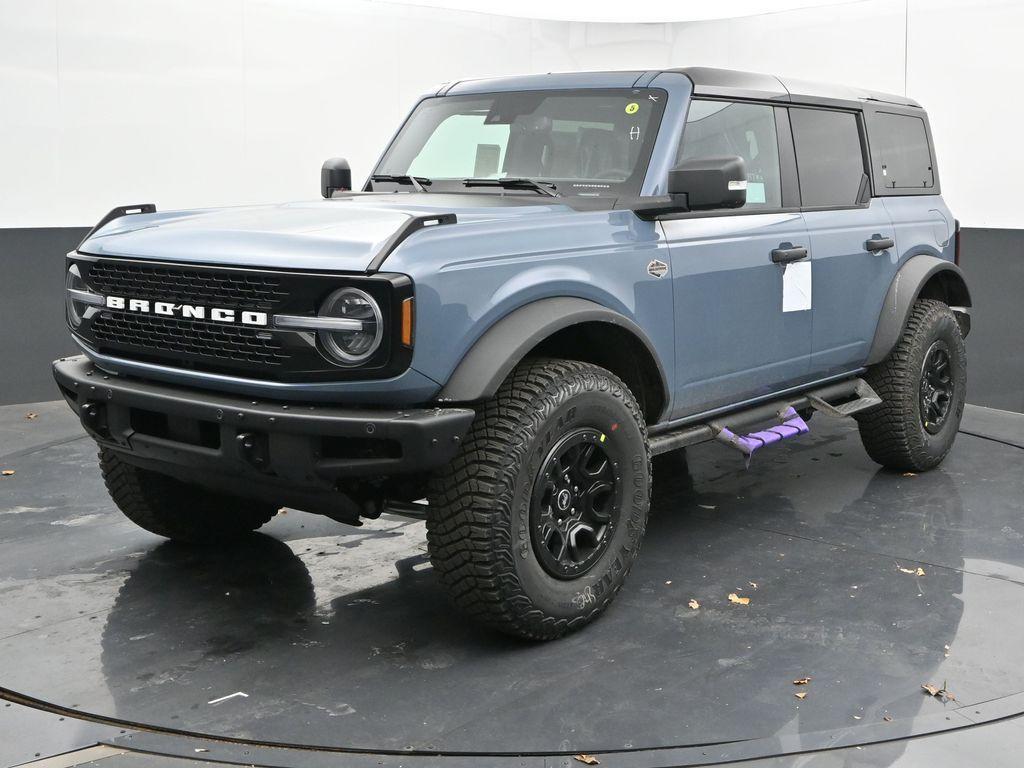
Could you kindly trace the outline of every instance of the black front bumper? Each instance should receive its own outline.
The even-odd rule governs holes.
[[[338,408],[330,405],[269,402],[112,375],[98,368],[84,356],[61,359],[53,363],[54,376],[66,400],[79,415],[86,430],[101,446],[117,451],[129,463],[222,490],[334,516],[352,517],[351,488],[397,476],[415,476],[445,465],[456,455],[476,413],[467,408],[385,409]]]

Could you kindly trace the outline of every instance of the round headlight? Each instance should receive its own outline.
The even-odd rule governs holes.
[[[318,312],[318,316],[325,319],[336,319],[350,323],[338,322],[337,327],[318,331],[318,336],[324,350],[338,363],[344,365],[358,365],[369,359],[378,348],[382,340],[384,331],[381,311],[378,304],[369,294],[356,288],[346,287],[338,290],[329,295]]]

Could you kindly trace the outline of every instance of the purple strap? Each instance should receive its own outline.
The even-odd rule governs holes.
[[[791,406],[779,415],[784,421],[780,424],[761,431],[745,435],[737,435],[727,428],[723,428],[718,434],[716,438],[735,448],[748,457],[748,466],[750,457],[760,448],[789,438],[808,433],[809,429],[806,423]]]

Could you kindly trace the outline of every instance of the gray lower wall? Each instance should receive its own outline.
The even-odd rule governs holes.
[[[963,229],[961,235],[961,265],[965,272],[972,297],[972,329],[967,341],[969,363],[967,400],[974,404],[1011,411],[1024,412],[1024,230],[990,229]]]
[[[63,255],[81,240],[88,228],[56,228],[48,229],[0,229],[0,405],[56,399],[58,395],[49,372],[51,360],[77,351],[64,326],[63,293]],[[966,272],[974,303],[972,332],[968,340],[970,367],[968,401],[975,404],[1024,413],[1024,230],[965,229],[962,234],[962,266]]]
[[[64,316],[64,255],[75,248],[89,228],[34,228],[30,229],[0,229],[0,405],[59,399],[59,394],[50,374],[50,364],[55,358],[75,353],[77,349],[66,328]]]

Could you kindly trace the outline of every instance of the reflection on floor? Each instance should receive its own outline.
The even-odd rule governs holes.
[[[160,540],[132,526],[111,506],[95,466],[94,447],[58,404],[0,408],[0,464],[17,472],[0,480],[0,687],[94,714],[216,736],[296,744],[365,749],[492,752],[604,752],[758,739],[902,724],[935,715],[963,725],[964,707],[1024,691],[1019,638],[1024,635],[1024,455],[1013,445],[963,433],[942,469],[913,477],[881,471],[866,458],[852,424],[815,417],[810,436],[759,456],[748,471],[734,454],[712,444],[658,462],[653,514],[639,562],[613,608],[595,625],[562,641],[541,645],[510,640],[470,625],[448,607],[428,565],[422,524],[388,517],[355,529],[295,511],[279,517],[235,548],[189,548]],[[0,748],[9,765],[40,752],[22,739]],[[922,694],[922,683],[945,684],[957,697],[946,704]],[[883,747],[887,766],[904,754],[908,741]],[[730,592],[750,598],[749,606],[729,602]]]

